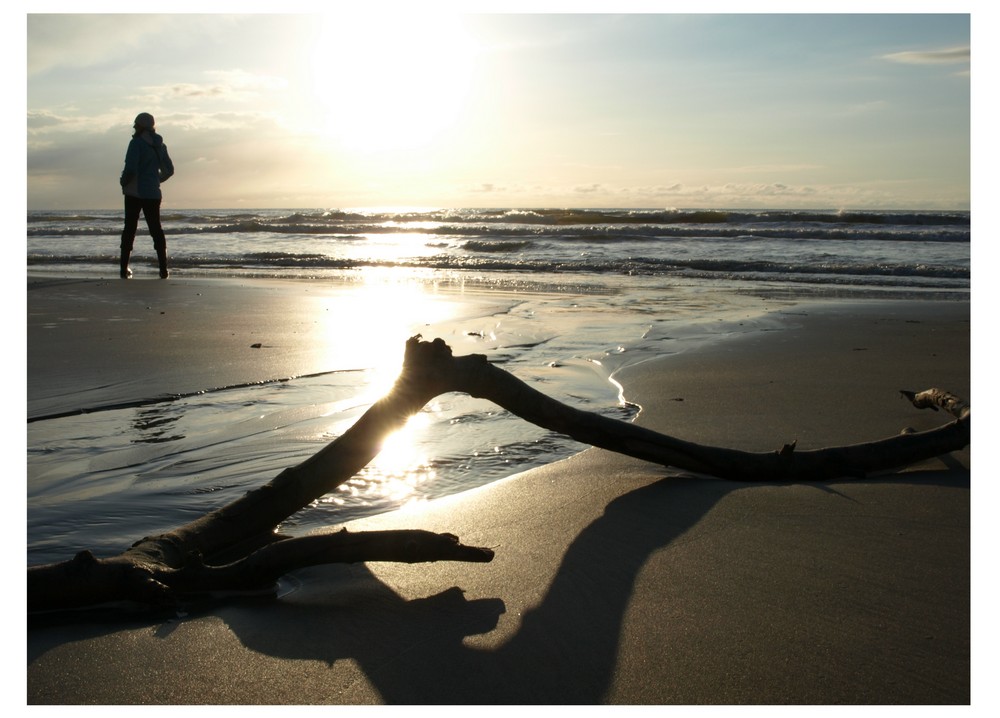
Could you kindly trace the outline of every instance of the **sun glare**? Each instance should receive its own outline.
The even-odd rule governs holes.
[[[390,150],[415,149],[428,146],[454,126],[459,119],[469,93],[475,56],[475,45],[458,16],[414,15],[371,17],[325,15],[311,57],[314,97],[325,116],[321,124],[330,138],[353,150],[374,152]]]
[[[443,299],[419,279],[400,277],[390,269],[365,269],[359,285],[351,287],[348,295],[337,293],[327,298],[326,310],[320,314],[329,318],[330,356],[323,360],[324,365],[366,370],[366,385],[365,400],[374,401],[389,390],[399,373],[402,363],[405,340],[414,334],[424,332],[427,325],[445,321],[454,313],[454,303]],[[386,247],[381,250],[387,253],[400,252],[399,248]]]
[[[420,331],[421,327],[449,319],[454,311],[454,303],[440,300],[423,282],[397,278],[391,271],[366,270],[362,284],[350,291],[350,307],[344,307],[345,295],[330,296],[328,309],[334,310],[321,313],[330,317],[329,332],[336,335],[334,345],[338,355],[331,358],[331,365],[344,362],[342,352],[347,345],[351,353],[350,366],[365,369],[365,386],[362,396],[351,400],[370,405],[390,390],[401,370],[405,339]],[[400,505],[413,500],[420,485],[435,480],[436,472],[420,449],[422,434],[426,431],[432,414],[440,410],[433,401],[425,410],[410,417],[403,427],[386,438],[378,455],[356,476],[341,486],[328,500],[338,502],[347,496],[370,501],[390,501]],[[345,430],[336,407],[331,407],[330,417],[338,427],[329,429],[334,435]]]

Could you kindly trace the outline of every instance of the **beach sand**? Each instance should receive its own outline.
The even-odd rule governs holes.
[[[882,477],[822,482],[742,484],[691,475],[590,448],[574,457],[420,507],[355,521],[351,529],[418,528],[455,533],[467,544],[493,547],[492,564],[366,565],[316,567],[296,573],[291,590],[276,601],[227,605],[172,621],[30,625],[27,634],[27,702],[31,704],[324,704],[594,704],[966,704],[970,703],[970,453],[968,449]],[[797,439],[800,449],[859,442],[938,425],[947,419],[911,408],[897,392],[938,386],[970,398],[968,302],[872,301],[803,304],[784,310],[786,329],[733,338],[630,367],[619,378],[643,408],[637,423],[696,442],[765,452]],[[100,283],[67,284],[60,293],[28,289],[29,413],[55,412],[67,386],[80,386],[79,401],[105,370],[94,358],[95,343],[123,340],[79,327],[118,312],[130,325],[121,352],[122,381],[169,385],[174,392],[181,374],[195,387],[211,369],[214,384],[253,381],[258,374],[294,376],[317,370],[315,340],[301,293],[228,283],[187,284],[133,281],[131,313],[151,321],[133,321],[117,303],[89,302]],[[256,340],[286,346],[265,369],[248,346],[263,316],[227,337],[210,330],[239,325],[249,306],[263,306],[285,334]],[[168,291],[177,303],[205,297],[162,352],[150,350],[164,335],[161,320],[183,309],[155,301]],[[79,322],[52,322],[65,308],[66,291],[76,292]],[[79,343],[68,358],[49,354],[72,335]]]

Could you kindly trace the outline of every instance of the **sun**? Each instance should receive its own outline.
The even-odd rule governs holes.
[[[319,124],[328,138],[351,150],[373,152],[423,148],[445,136],[459,121],[471,88],[476,55],[476,45],[461,16],[432,14],[383,16],[327,14],[323,16],[310,57],[313,97],[323,116]]]

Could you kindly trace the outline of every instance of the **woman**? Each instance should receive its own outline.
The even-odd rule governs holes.
[[[154,130],[155,122],[152,115],[144,112],[136,116],[134,124],[134,134],[128,146],[124,168],[120,179],[125,203],[125,224],[121,239],[120,278],[130,279],[129,258],[133,248],[140,212],[144,215],[158,258],[160,278],[168,278],[165,235],[160,222],[160,206],[162,198],[160,184],[173,175],[174,168],[162,138]]]

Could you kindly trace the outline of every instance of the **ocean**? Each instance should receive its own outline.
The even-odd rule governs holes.
[[[968,299],[971,285],[971,228],[969,212],[888,211],[541,209],[167,210],[163,211],[173,281],[211,277],[312,282],[349,287],[374,282],[492,293],[497,299],[482,317],[465,317],[461,328],[492,361],[568,404],[630,421],[642,402],[617,380],[620,369],[712,341],[781,327],[773,311],[803,299]],[[68,396],[63,406],[41,408],[28,396],[28,560],[30,564],[66,559],[82,547],[104,556],[117,553],[141,536],[172,528],[264,482],[318,450],[350,425],[364,409],[371,366],[359,365],[242,386],[208,386],[170,396],[120,395],[99,406],[81,406]],[[402,448],[381,456],[350,482],[289,519],[281,530],[298,533],[460,492],[570,455],[586,447],[531,425],[481,400],[446,394],[408,426]],[[71,279],[117,279],[120,210],[28,212],[26,245],[28,277]],[[152,244],[141,222],[132,263],[138,280],[156,277]],[[262,436],[256,418],[268,415],[270,430]]]
[[[968,291],[970,279],[970,216],[969,212],[744,210],[446,210],[163,210],[172,268],[185,275],[259,276],[317,278],[378,267],[443,272],[497,272],[517,281],[548,274],[611,283],[619,276],[769,282],[891,289]],[[114,277],[121,226],[121,211],[28,212],[27,260],[29,271]],[[150,247],[144,248],[141,223],[135,254],[151,257]]]

